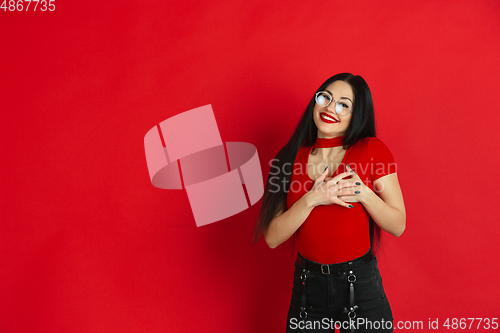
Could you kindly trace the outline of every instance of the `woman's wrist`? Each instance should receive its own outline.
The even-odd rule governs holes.
[[[312,192],[307,192],[302,196],[300,200],[303,200],[305,207],[309,208],[310,209],[314,208],[317,204],[314,199],[312,195]]]
[[[361,195],[358,195],[358,202],[360,202],[362,204],[366,204],[374,200],[375,200],[379,199],[378,195],[372,190],[367,186],[363,186],[366,188],[363,188],[362,193]]]

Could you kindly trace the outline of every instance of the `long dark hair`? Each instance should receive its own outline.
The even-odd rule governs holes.
[[[277,174],[269,172],[256,227],[254,233],[254,242],[258,241],[267,230],[272,220],[280,210],[286,211],[286,201],[294,162],[300,147],[313,145],[316,140],[318,129],[314,122],[313,115],[315,100],[314,93],[288,143],[278,152],[271,165],[271,170],[279,170]],[[352,116],[344,141],[344,149],[349,148],[362,138],[376,136],[374,111],[371,93],[366,81],[360,76],[349,73],[341,73],[328,78],[315,92],[325,90],[332,82],[341,80],[349,84],[353,90],[354,102]],[[370,216],[370,237],[372,248],[378,247],[381,231]],[[276,184],[282,185],[276,191]]]

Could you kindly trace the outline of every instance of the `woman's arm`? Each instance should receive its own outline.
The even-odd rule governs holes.
[[[365,208],[373,219],[379,226],[383,230],[390,233],[398,238],[404,232],[406,225],[406,212],[403,197],[397,176],[395,173],[380,178],[373,183],[375,191],[377,191],[378,195],[372,192],[372,195],[367,196],[364,202],[362,202]]]
[[[271,222],[268,228],[264,234],[264,237],[269,247],[273,249],[287,240],[302,224],[306,219],[314,207],[310,201],[307,193],[297,201],[286,211],[281,210]]]
[[[360,193],[353,197],[341,197],[341,199],[349,202],[356,201],[362,203],[369,214],[381,229],[397,237],[398,237],[404,232],[406,224],[406,212],[402,193],[396,172],[382,177],[373,182],[374,188],[378,195],[365,185],[361,186]],[[356,174],[352,179],[361,179]]]

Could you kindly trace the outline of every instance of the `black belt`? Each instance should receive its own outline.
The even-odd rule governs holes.
[[[361,257],[354,260],[342,263],[332,264],[322,264],[313,262],[304,258],[298,254],[297,260],[302,267],[308,270],[321,272],[321,273],[326,275],[337,272],[347,272],[360,267],[372,261],[374,257],[373,256],[371,249],[365,254]]]

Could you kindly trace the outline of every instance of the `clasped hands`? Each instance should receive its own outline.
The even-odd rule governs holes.
[[[367,196],[373,191],[363,183],[360,177],[347,165],[346,166],[347,171],[334,177],[327,177],[328,173],[328,167],[326,167],[322,174],[317,178],[312,188],[308,193],[314,206],[323,205],[336,204],[348,208],[353,208],[354,206],[348,203],[357,202],[362,203]]]

